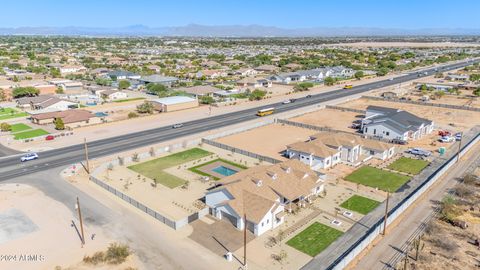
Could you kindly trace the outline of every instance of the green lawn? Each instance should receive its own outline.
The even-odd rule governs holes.
[[[12,108],[3,108],[1,109],[0,110],[0,120],[3,120],[17,118],[21,117],[28,116],[28,114],[24,112],[19,111]]]
[[[405,157],[401,157],[388,166],[389,169],[401,172],[403,172],[415,175],[421,172],[429,163],[428,161],[409,158]]]
[[[117,100],[113,100],[113,102],[118,103],[128,102],[130,101],[143,100],[147,98],[141,97],[137,97],[137,98],[121,99]]]
[[[342,207],[349,210],[365,215],[376,208],[380,203],[380,202],[364,197],[356,195],[354,195],[348,199],[340,205]]]
[[[286,244],[296,249],[313,257],[320,253],[339,237],[343,234],[343,232],[317,222],[315,222],[304,230],[286,242]]]
[[[40,136],[49,134],[50,133],[42,129],[34,129],[36,130],[32,130],[21,132],[15,133],[14,135],[14,139],[17,140],[26,139]]]
[[[368,166],[363,166],[355,171],[349,175],[345,177],[346,180],[375,188],[378,188],[385,191],[394,192],[400,188],[404,184],[410,180],[409,176],[402,175]]]
[[[31,127],[27,125],[22,123],[17,123],[19,124],[15,124],[11,125],[11,132],[14,133],[15,133],[28,130],[32,129]]]
[[[219,178],[211,175],[202,171],[198,170],[198,168],[202,167],[209,164],[219,161],[233,166],[242,169],[247,169],[247,167],[240,164],[235,163],[224,159],[219,159],[221,158],[213,160],[190,168],[188,169],[193,172],[203,176],[207,176],[215,180],[219,180]]]
[[[156,182],[161,184],[170,188],[174,188],[183,185],[186,181],[182,179],[167,173],[163,170],[175,166],[207,156],[211,155],[213,153],[197,148],[192,149],[188,150],[177,153],[164,157],[156,159],[146,162],[130,166],[128,168],[138,173],[156,181]]]

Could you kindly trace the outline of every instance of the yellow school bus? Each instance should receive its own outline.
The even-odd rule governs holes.
[[[276,109],[272,107],[270,108],[262,109],[257,112],[256,115],[259,116],[264,116],[272,114],[275,110]]]
[[[352,84],[348,84],[343,87],[345,89],[349,89],[353,88],[353,85]]]

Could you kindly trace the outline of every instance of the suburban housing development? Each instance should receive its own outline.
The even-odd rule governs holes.
[[[295,1],[151,1],[43,1],[19,0],[2,3],[0,21],[0,269],[119,270],[195,269],[258,270],[341,270],[478,269],[479,262],[480,120],[480,24],[476,19],[480,4],[462,0],[452,3],[420,1],[349,1],[337,2]],[[322,16],[310,16],[316,10]]]

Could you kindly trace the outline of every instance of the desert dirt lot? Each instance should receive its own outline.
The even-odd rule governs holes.
[[[305,114],[301,116],[290,119],[291,121],[303,123],[318,126],[326,127],[338,130],[341,130],[349,132],[353,132],[356,131],[350,128],[349,127],[354,120],[360,120],[364,115],[357,113],[353,112],[343,111],[332,109],[323,109],[311,113]]]
[[[286,158],[282,157],[281,152],[286,149],[286,145],[301,141],[306,141],[310,135],[317,133],[315,131],[291,126],[276,124],[272,124],[261,127],[217,139],[218,142],[266,156],[281,160],[286,160]]]
[[[0,261],[0,269],[52,269],[56,266],[69,266],[69,269],[101,269],[101,267],[108,267],[108,269],[124,269],[129,266],[136,267],[136,259],[132,256],[124,263],[118,266],[102,265],[95,267],[85,265],[82,260],[85,255],[91,255],[97,251],[106,250],[110,240],[103,234],[101,229],[96,227],[84,227],[86,242],[85,247],[81,247],[80,239],[74,227],[71,226],[73,220],[78,228],[79,222],[72,209],[68,209],[62,204],[51,199],[38,190],[28,185],[14,184],[1,184],[0,189],[0,233],[0,255],[17,255],[16,259]],[[37,261],[21,261],[19,255],[38,255]],[[94,240],[89,239],[94,232]]]

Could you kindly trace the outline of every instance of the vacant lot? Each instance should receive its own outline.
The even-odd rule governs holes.
[[[340,207],[365,215],[376,208],[380,203],[380,202],[361,196],[357,195],[354,195],[340,205]]]
[[[317,126],[328,127],[333,129],[346,131],[349,132],[354,132],[354,129],[349,128],[354,120],[359,120],[362,115],[358,113],[337,110],[331,109],[323,109],[318,111],[310,113],[297,117],[290,119],[291,121],[303,123]]]
[[[12,108],[2,108],[4,109],[0,109],[0,120],[4,120],[11,119],[15,118],[24,117],[28,115],[27,113],[16,110]]]
[[[36,129],[34,130],[30,130],[22,132],[15,133],[14,135],[14,139],[16,140],[20,140],[25,139],[32,138],[49,134],[50,133],[42,129]]]
[[[404,184],[409,181],[410,177],[390,172],[372,167],[368,166],[363,166],[349,175],[345,177],[346,180],[375,188],[378,188],[385,191],[394,192],[400,188]]]
[[[264,126],[217,139],[218,142],[252,152],[278,159],[286,159],[280,154],[286,149],[286,145],[301,141],[306,141],[310,135],[316,133],[315,131],[291,126],[276,124],[272,124],[270,125]]]
[[[424,160],[414,159],[405,157],[401,157],[388,166],[389,169],[394,170],[399,172],[403,172],[415,175],[419,173],[427,166],[428,166],[429,162]]]
[[[28,130],[32,128],[31,127],[27,125],[22,123],[17,123],[19,124],[15,124],[11,125],[11,130],[9,130],[13,133],[15,133]]]
[[[285,243],[290,246],[313,257],[321,252],[339,237],[343,234],[343,232],[317,222],[315,222],[304,230]]]
[[[186,181],[178,177],[172,175],[168,173],[164,172],[164,169],[175,166],[207,156],[212,155],[210,152],[197,148],[192,149],[177,153],[171,155],[135,165],[129,166],[128,168],[157,182],[161,184],[170,188],[174,188],[183,185]]]

